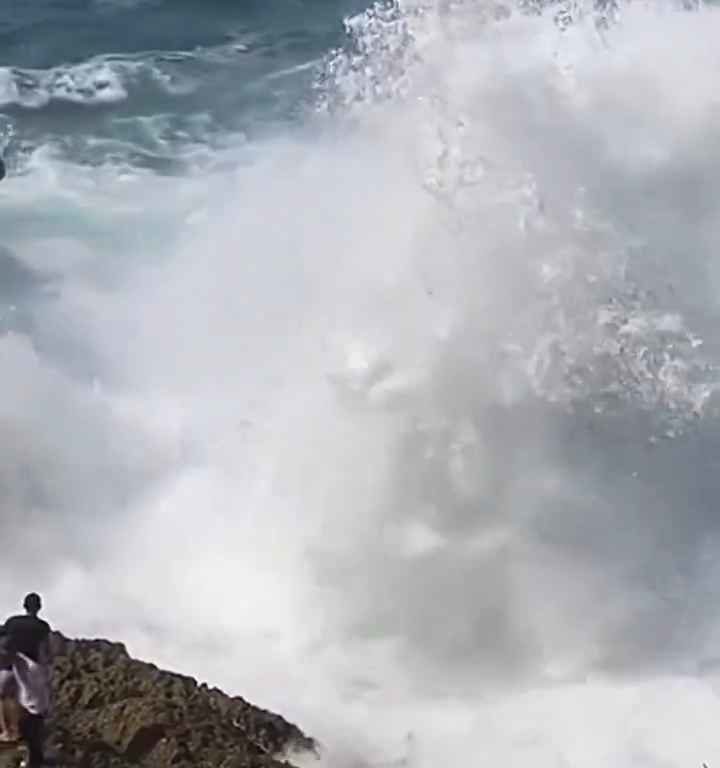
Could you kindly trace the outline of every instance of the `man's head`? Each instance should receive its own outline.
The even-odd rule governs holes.
[[[24,599],[23,606],[27,613],[33,616],[37,615],[40,611],[42,607],[42,602],[40,596],[35,593],[29,593]]]

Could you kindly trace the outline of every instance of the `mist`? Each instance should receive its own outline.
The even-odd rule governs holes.
[[[108,168],[83,170],[50,156],[0,190],[8,219],[1,275],[17,275],[0,342],[0,414],[3,541],[0,605],[9,613],[30,588],[43,593],[48,619],[65,633],[111,636],[137,654],[223,687],[295,720],[324,744],[326,765],[355,768],[407,756],[410,765],[675,766],[711,763],[720,752],[714,683],[718,634],[718,549],[717,260],[715,250],[720,182],[715,95],[720,17],[712,7],[686,14],[667,6],[624,5],[618,22],[606,29],[588,14],[562,32],[550,15],[491,14],[485,2],[417,6],[356,18],[349,27],[355,47],[328,57],[319,111],[294,133],[224,150],[216,169],[175,179]],[[49,205],[66,213],[32,227],[8,224],[13,208]]]

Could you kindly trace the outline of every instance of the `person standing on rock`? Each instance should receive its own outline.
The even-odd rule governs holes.
[[[0,629],[0,637],[5,637],[5,644],[6,652],[11,655],[21,653],[36,663],[45,664],[49,661],[49,651],[50,625],[38,617],[43,605],[40,596],[35,593],[30,593],[24,598],[23,605],[26,614],[11,616]]]
[[[44,756],[44,743],[45,717],[49,709],[50,699],[50,625],[38,616],[42,607],[41,597],[35,593],[30,593],[25,598],[23,604],[26,614],[10,617],[0,629],[0,637],[4,637],[6,650],[12,660],[12,668],[17,686],[17,698],[22,711],[20,722],[20,736],[27,745],[29,752],[28,768],[41,768]]]

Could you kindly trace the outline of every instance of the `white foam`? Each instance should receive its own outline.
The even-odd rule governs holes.
[[[55,100],[89,104],[110,103],[124,100],[128,96],[121,77],[115,69],[104,62],[90,62],[79,65],[58,67],[48,70],[31,70],[3,69],[2,78],[6,84],[0,97],[2,104],[18,104],[30,108],[40,108]]]
[[[7,611],[30,577],[46,595],[49,614],[66,632],[116,635],[141,655],[211,680],[298,721],[325,744],[324,764],[344,768],[408,759],[412,767],[483,765],[678,766],[710,764],[719,747],[713,679],[701,665],[718,639],[717,527],[699,488],[714,492],[715,415],[711,407],[717,351],[704,333],[716,323],[714,249],[719,194],[711,68],[720,26],[717,12],[672,17],[633,5],[619,28],[599,34],[591,18],[562,34],[550,19],[518,17],[497,24],[485,3],[468,2],[358,19],[350,25],[361,38],[349,60],[332,57],[329,76],[340,80],[326,101],[340,112],[318,118],[317,133],[224,151],[236,167],[178,180],[73,166],[41,153],[2,203],[37,211],[31,226],[7,234],[24,263],[53,265],[64,277],[60,300],[38,320],[56,333],[33,350],[27,339],[1,338],[6,518],[31,521],[10,529],[23,559],[3,564],[0,598]],[[75,343],[91,358],[94,377],[78,375],[60,351]],[[678,61],[702,83],[687,89],[676,76]],[[660,151],[634,160],[649,134]],[[676,439],[649,449],[663,429]],[[685,196],[702,186],[702,204]],[[672,40],[673,58],[657,53]]]
[[[128,89],[141,77],[149,77],[165,92],[175,95],[190,93],[198,86],[192,79],[162,67],[169,55],[158,52],[148,52],[129,56],[122,56],[114,54],[101,55],[77,64],[65,64],[47,69],[24,69],[12,67],[0,68],[0,105],[17,104],[27,108],[41,108],[54,101],[91,105],[120,103],[128,98]]]

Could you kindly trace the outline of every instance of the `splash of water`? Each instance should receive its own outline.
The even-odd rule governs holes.
[[[699,671],[717,639],[717,377],[715,243],[719,173],[713,100],[718,13],[678,13],[669,7],[553,5],[542,13],[470,1],[380,5],[348,22],[349,45],[328,55],[319,85],[319,111],[303,133],[225,152],[235,166],[179,182],[110,168],[77,170],[44,157],[14,189],[15,206],[39,202],[66,214],[30,231],[15,223],[12,246],[33,271],[62,273],[62,294],[32,326],[2,340],[5,435],[4,480],[14,513],[58,530],[50,552],[25,528],[15,535],[69,629],[120,635],[138,652],[228,686],[299,721],[326,744],[328,766],[385,765],[404,753],[410,765],[696,765],[718,750],[712,688]],[[152,258],[141,249],[152,233]]]

